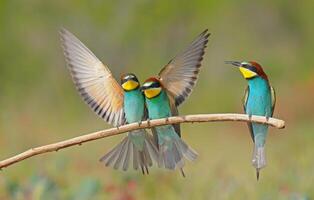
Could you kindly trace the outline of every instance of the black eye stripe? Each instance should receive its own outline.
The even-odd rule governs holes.
[[[159,82],[154,82],[149,86],[152,88],[159,88],[160,86]]]
[[[257,72],[255,67],[251,66],[248,66],[248,69],[254,72]]]
[[[138,81],[137,77],[136,77],[133,75],[128,75],[122,78],[124,79],[121,80],[121,84],[122,84],[130,80],[134,81],[138,83],[140,82]]]
[[[134,77],[129,78],[129,80],[134,80],[132,81],[138,82],[138,79],[137,78],[133,76]]]
[[[254,72],[257,73],[257,71],[255,67],[251,65],[247,64],[244,64],[243,67],[247,68],[245,69],[249,69],[249,70]]]

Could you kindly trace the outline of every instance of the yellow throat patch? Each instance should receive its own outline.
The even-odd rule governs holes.
[[[160,91],[161,93],[161,88],[152,88],[144,90],[144,93],[147,98],[152,98],[158,95],[159,95]]]
[[[126,81],[126,82],[122,84],[122,88],[125,90],[129,91],[134,89],[138,87],[139,85],[139,83],[132,80],[130,80]]]
[[[254,72],[248,69],[243,67],[239,67],[240,72],[242,73],[243,77],[247,79],[252,78],[258,75],[257,74],[257,73]]]

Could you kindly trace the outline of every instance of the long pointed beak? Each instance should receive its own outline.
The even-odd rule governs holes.
[[[241,66],[241,62],[237,61],[225,61],[225,64],[230,64],[234,66],[239,67]]]

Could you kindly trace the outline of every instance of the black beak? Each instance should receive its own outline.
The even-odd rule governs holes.
[[[142,92],[148,88],[147,86],[144,86],[140,87],[140,89]]]
[[[225,64],[230,64],[234,66],[239,67],[241,66],[241,62],[235,61],[225,61]]]

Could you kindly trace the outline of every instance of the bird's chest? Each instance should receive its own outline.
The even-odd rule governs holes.
[[[126,119],[128,123],[137,122],[142,120],[144,112],[144,97],[140,90],[135,90],[133,91],[125,92],[124,95],[124,110]]]
[[[270,90],[268,84],[265,83],[261,81],[249,84],[249,94],[248,96],[246,109],[246,113],[250,114],[255,115],[271,116],[271,99]]]
[[[166,117],[170,117],[171,115],[169,103],[169,101],[166,95],[162,93],[160,95],[154,98],[146,100],[149,116],[152,119],[162,118]]]

